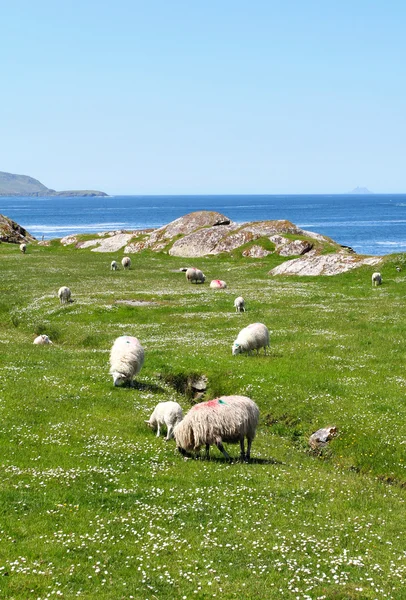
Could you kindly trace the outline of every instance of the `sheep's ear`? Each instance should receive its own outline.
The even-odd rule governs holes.
[[[151,422],[148,420],[144,420],[145,423],[149,424]]]

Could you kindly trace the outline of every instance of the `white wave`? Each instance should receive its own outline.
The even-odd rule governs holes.
[[[401,242],[387,241],[376,241],[375,244],[378,245],[388,246],[399,247],[406,247],[406,241]]]
[[[115,230],[115,229],[132,228],[125,222],[114,223],[101,223],[85,224],[85,223],[74,225],[73,224],[67,225],[57,225],[53,226],[41,224],[25,224],[23,227],[29,231],[36,232],[53,233],[69,231],[79,231],[81,232]]]

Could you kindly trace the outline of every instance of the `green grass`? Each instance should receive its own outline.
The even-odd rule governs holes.
[[[132,269],[110,272],[111,255],[62,247],[55,241],[48,248],[30,245],[25,256],[14,245],[0,244],[0,598],[35,599],[55,598],[140,599],[348,599],[405,598],[406,403],[405,398],[406,276],[394,267],[405,263],[404,255],[388,257],[381,269],[384,285],[372,289],[370,267],[334,277],[268,277],[268,271],[284,259],[273,254],[262,260],[242,259],[236,254],[191,260],[205,272],[207,282],[218,277],[228,282],[226,291],[187,283],[181,268],[191,261],[148,251],[132,256]],[[226,463],[215,447],[209,461],[185,460],[176,452],[174,442],[156,438],[144,422],[160,400],[178,400],[186,412],[191,404],[190,394],[178,392],[189,374],[206,374],[209,383],[207,399],[222,394],[247,394],[259,404],[261,418],[250,464]],[[116,336],[136,335],[145,347],[146,359],[135,389],[114,389],[109,371],[109,351]],[[232,357],[231,346],[241,328],[259,320],[271,330],[270,355]],[[307,441],[312,431],[336,424],[339,434],[320,455],[310,452]],[[75,302],[61,307],[56,290],[68,284]],[[33,346],[33,338],[44,332],[55,342],[52,347]],[[247,313],[235,314],[232,301],[241,294],[246,300]],[[144,305],[128,306],[116,300],[144,300]],[[237,460],[239,447],[226,448]]]

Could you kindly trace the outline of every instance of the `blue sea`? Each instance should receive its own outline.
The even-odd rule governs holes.
[[[0,213],[16,221],[38,239],[48,239],[78,233],[88,233],[121,229],[132,230],[159,227],[189,212],[200,210],[215,210],[238,222],[280,219],[286,219],[303,228],[329,236],[340,244],[351,246],[357,253],[379,255],[406,251],[406,195],[351,195],[224,195],[190,196],[134,196],[43,198],[19,197],[0,197]]]

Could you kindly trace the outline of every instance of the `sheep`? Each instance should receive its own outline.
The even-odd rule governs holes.
[[[205,281],[205,276],[201,270],[193,267],[194,268],[188,268],[186,271],[186,280],[191,282],[192,283],[204,283]]]
[[[206,446],[206,458],[209,458],[209,449],[211,444],[215,444],[227,460],[231,458],[223,446],[223,442],[230,443],[240,443],[241,454],[240,459],[250,461],[251,444],[255,436],[259,418],[259,410],[256,404],[248,397],[236,395],[231,396],[223,396],[210,401],[197,404],[192,407],[185,417],[174,429],[174,435],[178,449],[183,455],[187,455],[191,450],[198,454],[202,445]],[[248,439],[247,452],[245,455],[244,442],[244,437]]]
[[[173,429],[183,418],[183,414],[181,406],[177,402],[171,401],[158,403],[149,419],[145,421],[150,427],[157,430],[157,438],[160,434],[160,426],[165,425],[167,429],[167,434],[165,441],[170,440],[173,436]]]
[[[27,245],[25,243],[21,243],[19,247],[21,252],[24,254],[25,254],[27,249]]]
[[[74,302],[71,298],[71,290],[66,286],[62,286],[58,291],[58,295],[61,304],[70,303]]]
[[[49,338],[47,335],[43,334],[38,336],[34,339],[33,344],[40,345],[47,345],[51,344],[52,345],[53,343]]]
[[[372,285],[374,286],[378,286],[382,284],[382,277],[380,273],[378,272],[376,272],[372,274]]]
[[[110,268],[113,272],[114,271],[118,270],[118,264],[114,259],[111,263]]]
[[[124,269],[130,269],[131,265],[131,261],[130,257],[126,256],[122,259],[121,263]]]
[[[227,288],[227,285],[225,281],[219,280],[212,280],[210,284],[210,287],[216,289],[223,289]]]
[[[239,296],[241,297],[237,297],[234,301],[234,306],[236,310],[236,312],[245,312],[245,303],[243,297]]]
[[[112,346],[110,354],[110,373],[113,378],[114,386],[118,386],[133,385],[133,379],[140,371],[144,362],[144,350],[141,344],[137,338],[125,335],[117,338]]]
[[[256,349],[259,355],[259,348],[264,348],[264,352],[266,356],[266,347],[270,347],[269,336],[269,330],[264,324],[258,323],[254,323],[241,330],[233,344],[232,349],[232,354],[236,355],[243,352],[247,352],[251,355],[251,351]]]

